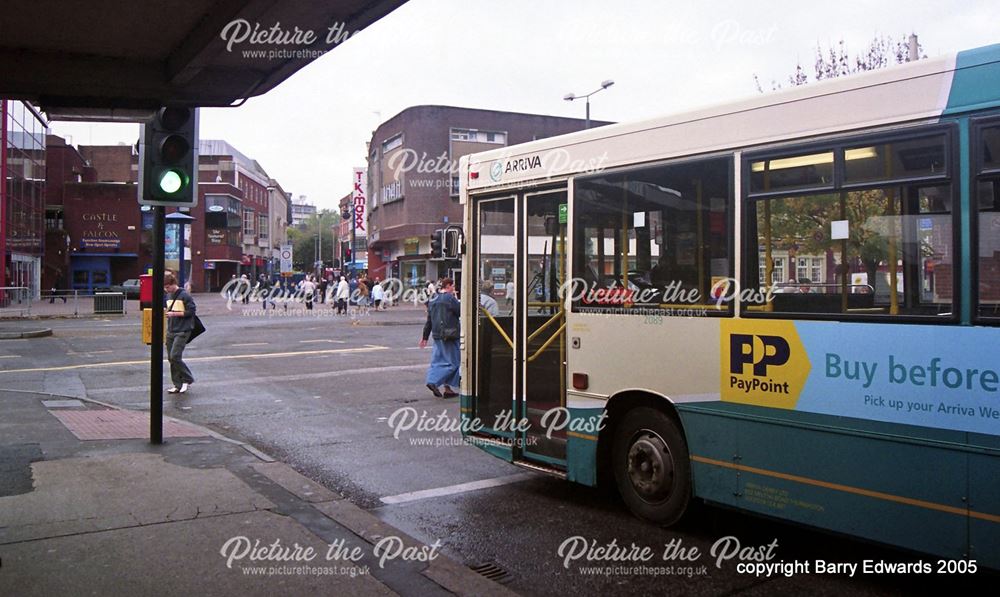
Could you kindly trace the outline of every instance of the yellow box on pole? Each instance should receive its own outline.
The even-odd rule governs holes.
[[[144,308],[142,316],[142,340],[144,344],[151,345],[152,341],[152,309],[148,308]],[[164,337],[162,341],[165,342],[165,336],[167,325],[166,313],[164,311],[164,322],[163,327]]]

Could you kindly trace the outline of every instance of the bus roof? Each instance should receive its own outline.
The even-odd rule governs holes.
[[[872,127],[940,119],[944,115],[1000,106],[1000,44],[995,45],[806,85],[736,101],[632,123],[615,124],[475,154],[468,156],[469,172],[465,181],[470,192],[531,182],[535,183],[635,163],[756,146]]]

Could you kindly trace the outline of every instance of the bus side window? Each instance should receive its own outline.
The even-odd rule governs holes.
[[[733,277],[729,256],[732,237],[729,214],[732,194],[730,179],[732,159],[724,157],[647,167],[577,179],[574,190],[575,207],[574,276],[589,288],[616,289],[621,292],[601,293],[574,302],[574,310],[591,312],[620,303],[651,309],[675,309],[682,307],[712,307],[712,313],[730,313],[731,305],[718,303],[711,295],[711,287],[718,281]]]
[[[764,312],[834,316],[840,319],[869,316],[951,316],[953,308],[952,186],[947,180],[946,134],[835,149],[829,152],[786,158],[751,161],[756,189],[764,196],[748,201],[748,250],[757,252],[749,255],[748,282],[757,292],[746,293],[745,311],[749,314]],[[803,160],[835,160],[844,177],[833,188],[777,194],[767,185],[773,168],[800,167]],[[928,181],[893,185],[892,178],[928,177]]]
[[[981,128],[978,136],[980,140],[976,148],[975,163],[979,172],[976,188],[978,225],[977,269],[978,285],[978,315],[981,320],[1000,322],[1000,124]]]

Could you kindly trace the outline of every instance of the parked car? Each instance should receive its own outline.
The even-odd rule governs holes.
[[[139,284],[139,279],[129,279],[118,285],[114,285],[106,287],[95,288],[95,292],[116,292],[125,294],[126,299],[138,299],[140,295]]]
[[[126,295],[126,299],[139,299],[140,293],[140,283],[139,279],[128,279],[121,286]]]

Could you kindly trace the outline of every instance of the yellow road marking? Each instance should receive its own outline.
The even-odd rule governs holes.
[[[367,345],[361,348],[330,349],[315,351],[301,351],[278,353],[270,353],[239,355],[228,355],[205,357],[198,357],[184,358],[185,362],[203,362],[242,359],[258,359],[303,356],[314,356],[318,354],[329,354],[359,352],[367,352],[387,350],[387,346]],[[0,370],[0,374],[72,370],[77,369],[98,368],[150,364],[149,358],[143,360],[97,363],[93,363],[53,367],[45,367],[5,370]]]
[[[1000,516],[942,504],[875,491],[779,472],[696,456],[690,456],[693,461],[762,475],[834,490],[923,508],[937,511],[960,515],[993,522],[1000,523]]]

